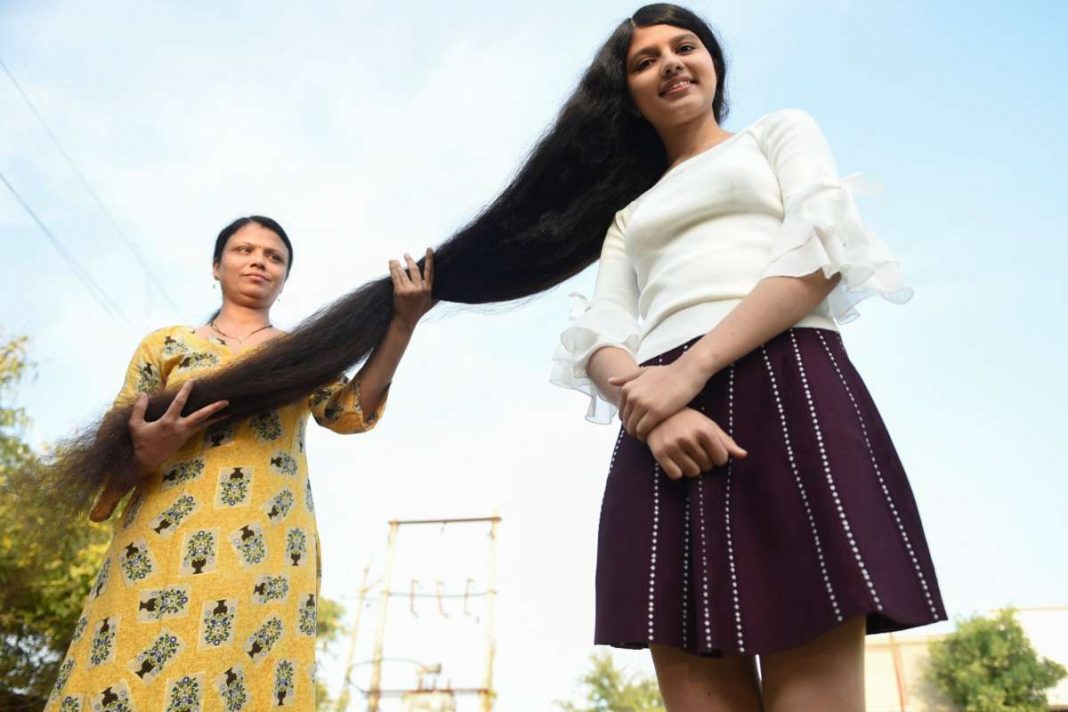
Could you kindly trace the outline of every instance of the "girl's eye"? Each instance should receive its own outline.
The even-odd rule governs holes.
[[[684,44],[679,47],[679,51],[684,51],[688,52],[693,50],[696,49],[694,45],[690,44]]]
[[[645,58],[638,63],[635,67],[636,71],[640,71],[648,67],[652,63],[652,59],[648,58]]]

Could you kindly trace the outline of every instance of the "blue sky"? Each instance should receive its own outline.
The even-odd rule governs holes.
[[[37,377],[21,392],[39,442],[53,440],[109,403],[138,338],[158,325],[200,322],[214,307],[209,261],[213,235],[234,216],[262,211],[283,222],[296,244],[296,268],[273,318],[286,326],[384,269],[388,258],[438,242],[494,195],[553,116],[601,41],[634,6],[617,2],[532,4],[441,3],[249,2],[201,6],[75,2],[0,3],[0,55],[181,308],[175,314],[150,284],[4,77],[0,75],[0,169],[126,315],[119,322],[105,316],[10,196],[0,191],[0,331],[30,336]],[[899,255],[917,296],[905,307],[865,302],[860,320],[843,328],[848,348],[884,414],[913,482],[948,607],[955,616],[1005,605],[1068,604],[1068,561],[1061,551],[1068,487],[1062,452],[1068,347],[1063,330],[1068,250],[1062,213],[1068,145],[1064,137],[1066,53],[1060,32],[1068,23],[1065,3],[835,2],[723,2],[691,5],[719,28],[730,59],[731,130],[777,108],[801,106],[821,122],[844,174],[860,170],[885,188],[860,206],[869,222]],[[502,516],[498,672],[502,706],[536,711],[569,694],[591,648],[593,555],[600,494],[614,430],[584,423],[582,399],[547,384],[549,357],[568,313],[568,291],[592,291],[592,270],[524,307],[500,311],[447,309],[421,328],[394,387],[389,414],[375,433],[349,439],[316,432],[309,445],[324,551],[324,593],[351,605],[363,565],[380,565],[388,517],[481,515],[498,508]],[[439,576],[461,590],[481,546],[451,532],[409,540],[405,564],[426,589]],[[477,671],[479,631],[453,618],[473,667],[451,662],[454,682]],[[386,651],[421,655],[402,609]],[[326,660],[327,683],[336,685],[336,664]]]

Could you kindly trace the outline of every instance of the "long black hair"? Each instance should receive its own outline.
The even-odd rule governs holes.
[[[577,274],[597,259],[605,232],[615,213],[656,183],[668,165],[665,149],[653,127],[636,113],[627,87],[626,58],[635,27],[669,24],[695,33],[711,54],[718,78],[712,109],[718,122],[728,113],[724,89],[727,73],[722,50],[711,28],[693,12],[671,4],[646,5],[618,25],[600,49],[550,128],[539,140],[507,188],[471,222],[436,249],[434,296],[438,300],[472,304],[505,302],[537,294]],[[366,358],[384,336],[392,315],[392,284],[388,277],[367,283],[312,315],[287,335],[275,339],[260,353],[197,381],[186,408],[187,413],[222,398],[231,403],[224,412],[235,419],[306,398],[310,392]],[[51,470],[56,502],[82,512],[107,481],[126,490],[139,480],[127,424],[130,408],[113,410],[59,450]],[[152,397],[146,416],[149,420],[160,417],[173,397],[173,390]]]

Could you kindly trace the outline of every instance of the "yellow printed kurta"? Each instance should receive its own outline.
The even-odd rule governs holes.
[[[114,537],[88,599],[46,709],[50,712],[206,712],[286,708],[314,710],[314,654],[319,581],[319,546],[305,452],[305,427],[309,413],[323,426],[342,433],[369,431],[379,418],[385,402],[372,414],[363,415],[356,383],[343,378],[312,393],[308,400],[233,422],[219,423],[199,433],[161,467],[139,484],[115,525]],[[223,341],[203,338],[188,326],[158,329],[141,342],[130,364],[119,402],[178,385],[236,358]]]

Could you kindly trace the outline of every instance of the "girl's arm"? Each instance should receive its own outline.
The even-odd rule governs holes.
[[[763,279],[731,312],[669,367],[632,370],[624,374],[614,370],[608,384],[623,402],[621,410],[621,419],[629,432],[643,441],[656,424],[686,405],[713,375],[795,324],[815,309],[838,284],[839,274],[827,279],[820,270],[803,277],[771,277]]]

